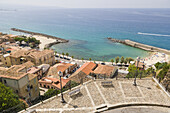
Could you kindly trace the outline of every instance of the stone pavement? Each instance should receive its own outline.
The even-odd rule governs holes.
[[[143,79],[141,80],[137,79],[137,86],[133,86],[133,79],[128,79],[130,80],[124,79],[120,80],[110,79],[105,81],[112,81],[113,85],[111,86],[102,86],[101,83],[102,80],[91,81],[81,86],[81,88],[80,93],[77,94],[70,97],[67,91],[64,95],[64,99],[65,99],[67,103],[65,104],[61,104],[60,100],[61,100],[59,96],[52,97],[54,98],[50,100],[30,108],[27,110],[34,109],[39,113],[54,113],[52,112],[59,113],[81,113],[94,112],[94,111],[99,109],[100,105],[101,107],[105,107],[107,108],[111,106],[125,104],[136,104],[145,103],[149,104],[166,105],[170,107],[170,99],[155,82],[151,79]],[[151,107],[150,110],[152,109]]]

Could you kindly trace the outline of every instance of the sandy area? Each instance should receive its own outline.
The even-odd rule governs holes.
[[[46,44],[47,44],[57,41],[54,39],[48,38],[43,36],[35,35],[31,36],[35,38],[38,40],[40,40],[41,44],[39,46],[41,51],[42,50],[43,50]]]
[[[157,52],[153,53],[153,54],[149,56],[144,59],[143,60],[145,64],[146,62],[146,65],[149,65],[147,66],[152,65],[158,62],[162,63],[165,62],[169,62],[170,60],[169,55],[168,55],[164,53]]]

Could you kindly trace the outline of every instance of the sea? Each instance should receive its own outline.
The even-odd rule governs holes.
[[[11,10],[5,9],[5,10],[0,8],[0,32],[23,35],[23,33],[18,33],[10,30],[10,28],[17,28],[30,31],[48,34],[69,40],[69,43],[64,43],[55,45],[50,47],[59,53],[66,53],[68,52],[70,56],[74,56],[74,58],[82,58],[87,59],[91,58],[93,60],[110,61],[110,59],[115,59],[115,57],[120,56],[136,58],[137,56],[144,57],[148,56],[150,53],[146,51],[128,46],[118,43],[113,43],[106,39],[110,37],[123,40],[127,39],[146,44],[170,50],[170,9],[121,9],[117,8],[107,9],[94,9],[96,8],[87,9],[79,8],[81,9],[73,8],[74,9],[66,8],[25,8],[24,7],[18,9],[16,8]]]

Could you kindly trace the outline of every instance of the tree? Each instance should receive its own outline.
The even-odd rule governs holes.
[[[81,58],[82,60],[83,63],[84,58]]]
[[[130,63],[130,61],[134,61],[134,59],[130,57],[128,59],[128,63]]]
[[[90,61],[93,59],[89,58]]]
[[[67,58],[68,58],[69,54],[70,53],[66,53]]]
[[[12,89],[8,87],[7,87],[3,84],[0,82],[0,112],[3,112],[1,111],[6,110],[10,108],[17,106],[16,111],[17,110],[22,110],[23,106],[23,104],[19,99],[19,97],[15,94],[14,94]],[[18,106],[17,105],[21,104],[22,105]]]
[[[75,56],[71,56],[72,60],[74,57]]]
[[[115,59],[116,63],[116,65],[119,61],[119,57],[118,55]]]
[[[57,51],[55,51],[55,56],[57,53]]]
[[[65,54],[64,52],[63,52],[62,51],[63,59]]]
[[[113,66],[114,59],[109,60],[113,63],[112,64]]]
[[[120,63],[122,64],[124,61],[124,57],[122,55]]]
[[[124,61],[125,65],[126,63],[127,65],[128,59],[127,57]]]
[[[48,98],[54,96],[58,93],[57,90],[51,89],[47,89],[49,90],[45,93],[44,94],[45,98]]]

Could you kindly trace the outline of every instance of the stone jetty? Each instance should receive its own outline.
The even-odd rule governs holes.
[[[130,46],[137,48],[139,48],[147,51],[156,52],[162,52],[167,54],[170,55],[170,50],[168,50],[156,47],[144,44],[129,40],[121,40],[109,37],[107,39],[111,41],[112,42],[116,43],[120,43]]]
[[[70,41],[68,40],[67,40],[57,37],[49,35],[46,34],[33,32],[20,29],[15,28],[11,28],[11,30],[19,32],[21,32],[33,35],[38,35],[43,36],[49,38],[56,39],[58,41],[56,42],[62,43],[66,43]]]

